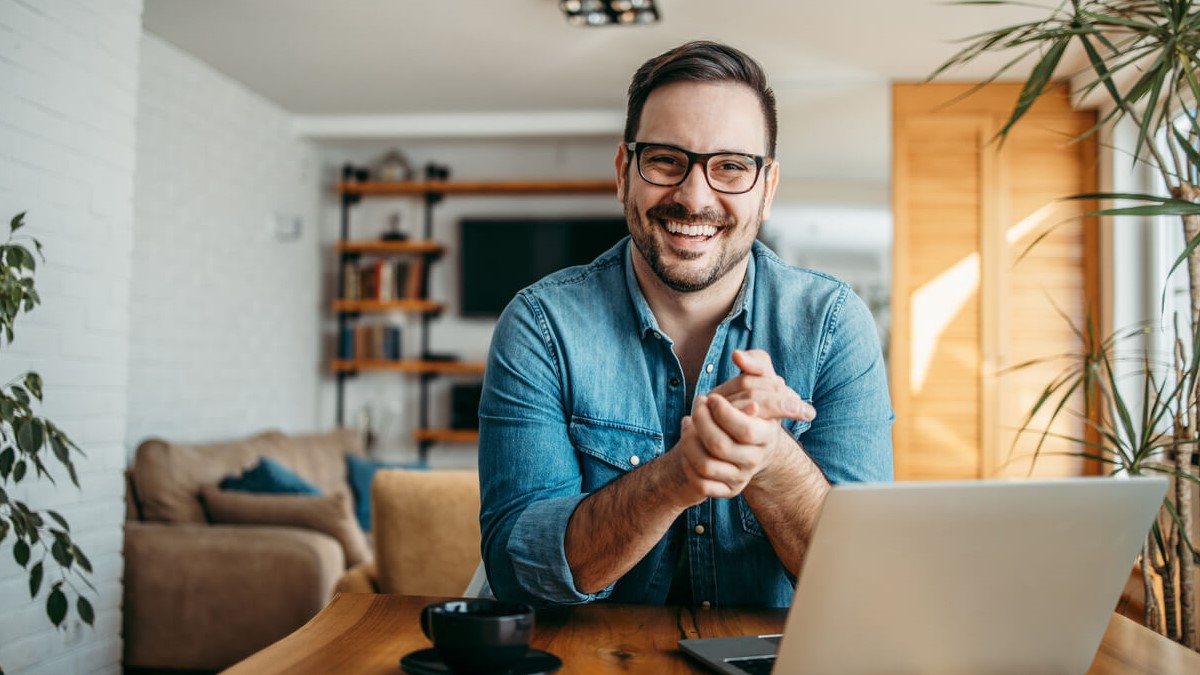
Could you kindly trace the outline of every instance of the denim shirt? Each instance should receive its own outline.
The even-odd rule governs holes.
[[[506,308],[496,327],[488,359],[479,414],[482,554],[492,592],[499,598],[538,604],[575,604],[601,600],[626,603],[663,604],[671,585],[679,545],[688,547],[693,600],[714,605],[789,606],[795,581],[778,558],[745,498],[709,499],[686,510],[686,527],[673,527],[653,549],[616,583],[595,594],[578,592],[565,556],[565,530],[576,506],[591,493],[660,456],[679,442],[681,418],[690,412],[682,368],[637,284],[628,236],[589,265],[563,269],[522,290]],[[742,288],[731,312],[718,326],[694,389],[699,396],[740,373],[730,358],[734,350],[764,349],[789,387],[814,404],[818,416],[811,422],[782,422],[831,482],[892,480],[891,428],[893,416],[876,328],[868,309],[847,285],[821,273],[787,266],[763,244],[755,241]]]

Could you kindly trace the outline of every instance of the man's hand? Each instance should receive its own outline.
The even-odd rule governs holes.
[[[711,390],[710,395],[719,395],[740,410],[745,411],[753,405],[756,415],[764,419],[780,420],[785,418],[811,422],[816,416],[816,410],[787,385],[783,378],[776,374],[769,354],[762,350],[737,350],[733,354],[734,364],[743,372]]]
[[[684,418],[682,437],[676,449],[683,480],[681,487],[688,505],[698,503],[706,498],[729,498],[740,494],[759,473],[768,469],[783,456],[794,443],[791,438],[774,419],[764,418],[757,402],[750,399],[741,410],[721,395],[700,396],[695,400],[691,416]]]

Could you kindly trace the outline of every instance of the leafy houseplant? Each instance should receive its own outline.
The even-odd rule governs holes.
[[[31,469],[37,477],[55,483],[47,465],[50,456],[65,468],[72,482],[80,487],[71,454],[82,452],[53,422],[36,414],[33,403],[42,401],[42,380],[36,372],[29,372],[0,387],[0,543],[12,535],[12,555],[18,565],[27,570],[31,598],[36,598],[43,589],[48,568],[57,568],[58,579],[50,583],[45,605],[48,618],[56,626],[61,626],[69,611],[68,590],[76,596],[75,607],[81,620],[92,626],[95,614],[91,603],[73,582],[76,578],[95,591],[86,575],[92,572],[91,563],[71,537],[69,524],[63,516],[52,510],[36,511],[8,493],[10,489],[28,477]],[[20,213],[11,220],[9,238],[0,247],[0,342],[12,344],[16,317],[30,311],[41,302],[34,284],[35,256],[23,242],[30,241],[40,257],[42,245],[34,238],[15,234],[23,226],[25,213]]]
[[[1200,169],[1200,126],[1196,106],[1200,99],[1200,9],[1190,0],[1062,0],[1044,18],[1011,25],[965,39],[966,46],[935,71],[933,78],[990,52],[1016,55],[987,80],[993,82],[1032,57],[1033,64],[1012,112],[999,134],[1000,142],[1042,95],[1064,84],[1055,79],[1074,53],[1084,64],[1073,76],[1080,95],[1100,94],[1109,104],[1090,135],[1128,119],[1139,130],[1132,160],[1151,166],[1167,187],[1169,195],[1114,193],[1077,195],[1073,198],[1124,201],[1124,205],[1100,210],[1093,215],[1179,217],[1185,243],[1171,271],[1184,267],[1189,278],[1190,313],[1175,329],[1174,353],[1166,356],[1144,353],[1137,359],[1142,386],[1131,402],[1118,374],[1123,339],[1149,329],[1137,326],[1100,339],[1091,325],[1076,328],[1084,350],[1044,391],[1027,419],[1026,428],[1039,410],[1048,409],[1052,415],[1081,414],[1097,435],[1092,439],[1074,439],[1084,446],[1083,455],[1113,468],[1113,473],[1157,473],[1171,475],[1173,484],[1142,552],[1147,625],[1192,648],[1198,650],[1195,575],[1200,555],[1193,540],[1192,501],[1199,479],[1195,462],[1200,434]],[[1005,0],[961,0],[955,4],[1032,6],[1024,2]],[[1077,391],[1083,394],[1084,410],[1071,410],[1069,402]]]

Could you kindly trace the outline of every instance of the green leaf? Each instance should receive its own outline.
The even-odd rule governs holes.
[[[63,516],[62,516],[57,512],[53,510],[47,510],[46,513],[58,523],[64,530],[69,532],[70,528],[68,523]]]
[[[11,446],[5,448],[0,454],[0,477],[7,479],[10,475],[16,459],[15,452]]]
[[[50,438],[52,450],[55,456],[62,464],[66,465],[70,463],[69,452],[68,447],[62,438],[55,434],[51,434]]]
[[[90,626],[94,624],[94,620],[95,616],[93,608],[90,602],[85,597],[80,596],[77,601],[77,610],[82,620]]]
[[[38,400],[42,401],[43,382],[41,376],[35,372],[28,372],[24,379],[25,388]]]
[[[17,439],[18,445],[23,452],[27,454],[34,454],[41,448],[43,441],[43,435],[40,422],[35,418],[26,418],[19,425],[17,429]],[[21,390],[14,387],[14,393]]]
[[[14,232],[20,228],[24,225],[24,219],[27,212],[20,212],[13,217],[10,222],[10,232]]]
[[[2,542],[6,537],[10,528],[10,526],[8,522],[0,520],[0,542]]]
[[[54,559],[65,569],[70,567],[73,562],[73,557],[70,553],[68,546],[64,543],[62,539],[58,539],[51,547],[51,552]]]
[[[27,463],[22,459],[15,464],[12,475],[14,483],[19,483],[25,477],[27,470]]]
[[[78,546],[72,543],[70,549],[74,558],[85,572],[90,573],[93,571],[91,562],[88,558]]]
[[[68,609],[68,604],[67,599],[61,588],[61,581],[54,588],[47,599],[46,609],[48,617],[56,627],[62,623],[66,616]]]
[[[14,544],[13,551],[14,559],[21,567],[25,567],[28,563],[30,558],[30,549],[29,544],[22,539],[20,539]]]
[[[30,570],[29,581],[30,597],[32,598],[36,597],[40,589],[43,578],[44,569],[43,568],[43,563],[40,561],[33,566],[34,567]]]

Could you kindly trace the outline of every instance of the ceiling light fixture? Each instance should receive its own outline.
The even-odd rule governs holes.
[[[630,25],[647,24],[656,22],[661,18],[653,0],[560,0],[560,8],[564,13],[569,24],[577,26]]]

